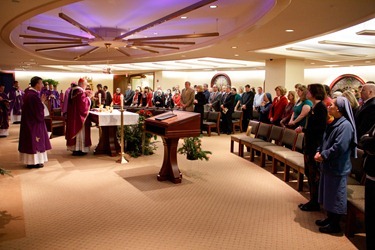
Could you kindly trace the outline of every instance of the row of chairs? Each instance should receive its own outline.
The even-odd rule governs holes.
[[[238,155],[244,157],[244,148],[245,146],[250,154],[250,161],[254,161],[254,156],[259,155],[261,167],[265,167],[266,160],[269,159],[272,163],[271,172],[276,175],[278,164],[284,166],[284,174],[283,178],[285,182],[289,181],[291,169],[297,173],[297,190],[302,192],[305,172],[304,162],[303,147],[304,133],[297,134],[294,130],[273,125],[258,122],[258,121],[250,120],[249,125],[251,128],[250,135],[241,134],[231,136],[230,150],[233,154],[234,148],[234,142],[238,142]],[[345,235],[349,237],[354,235],[357,224],[357,218],[363,219],[364,215],[364,187],[365,175],[363,169],[363,150],[357,149],[358,158],[351,158],[352,168],[352,172],[348,179],[347,194],[348,192],[348,211],[345,231]]]
[[[219,136],[220,134],[220,128],[221,112],[210,111],[206,111],[204,112],[203,123],[203,130],[207,131],[208,136],[211,136],[212,129],[216,129],[215,130]],[[234,133],[238,127],[240,132],[244,131],[243,130],[242,125],[243,116],[243,112],[241,111],[234,111],[232,115],[232,130]]]
[[[266,160],[270,160],[272,164],[271,170],[274,175],[277,171],[277,168],[279,164],[284,166],[284,181],[289,182],[290,170],[293,169],[297,174],[297,190],[301,191],[303,186],[304,174],[304,157],[302,152],[303,146],[304,133],[297,134],[295,130],[291,129],[251,120],[248,125],[252,127],[250,133],[254,136],[248,136],[243,134],[231,136],[231,144],[230,149],[232,153],[234,150],[234,142],[238,142],[238,153],[242,158],[244,155],[244,147],[246,147],[248,152],[250,152],[250,161],[253,162],[256,155],[260,155],[260,166],[265,168]]]

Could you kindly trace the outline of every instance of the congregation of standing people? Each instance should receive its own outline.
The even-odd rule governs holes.
[[[337,90],[332,98],[329,86],[316,83],[307,85],[295,84],[295,90],[288,90],[282,86],[277,86],[272,94],[259,87],[255,90],[248,84],[243,87],[223,86],[214,85],[210,88],[207,84],[193,85],[187,80],[182,90],[177,86],[164,90],[158,85],[155,91],[149,86],[133,88],[130,83],[124,92],[118,87],[112,95],[106,86],[96,85],[97,91],[92,91],[86,79],[79,79],[77,83],[73,82],[65,92],[59,93],[56,87],[35,76],[30,81],[29,87],[22,91],[16,80],[9,92],[5,93],[5,85],[0,83],[0,137],[7,137],[10,123],[20,123],[20,129],[18,150],[21,162],[29,168],[41,168],[48,159],[47,151],[52,148],[44,119],[50,109],[60,108],[66,121],[66,131],[65,135],[67,150],[72,152],[72,156],[83,156],[90,152],[91,142],[90,132],[91,122],[88,118],[90,108],[104,106],[127,106],[145,108],[175,109],[199,113],[201,117],[201,133],[203,133],[203,119],[205,111],[221,113],[220,129],[222,133],[229,134],[233,133],[232,114],[236,112],[243,112],[242,128],[246,129],[250,120],[256,119],[261,122],[296,130],[297,133],[304,133],[304,145],[303,149],[305,170],[309,188],[309,202],[297,205],[301,211],[306,212],[325,210],[327,217],[314,221],[320,232],[332,234],[341,232],[340,221],[347,211],[347,179],[352,169],[351,158],[356,157],[357,147],[364,151],[365,192],[365,220],[367,248],[375,250],[375,84],[370,81],[357,89]]]

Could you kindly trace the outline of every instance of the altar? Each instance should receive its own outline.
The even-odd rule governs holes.
[[[100,126],[101,131],[98,145],[97,146],[94,151],[94,154],[107,154],[111,156],[118,156],[121,150],[120,144],[117,139],[117,127],[121,125],[121,112],[115,109],[111,111],[104,110],[103,112],[93,111],[89,111],[89,119]],[[134,125],[138,123],[139,115],[135,113],[124,111],[123,116],[123,125]]]

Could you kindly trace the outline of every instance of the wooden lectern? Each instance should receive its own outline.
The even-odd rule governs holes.
[[[160,181],[169,180],[174,183],[181,183],[182,175],[177,164],[177,148],[179,139],[183,137],[195,137],[200,135],[200,114],[191,112],[179,111],[174,111],[158,115],[145,120],[146,130],[148,132],[161,136],[163,140],[164,150],[164,155],[163,164],[157,178]]]

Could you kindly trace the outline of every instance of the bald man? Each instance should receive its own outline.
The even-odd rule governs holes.
[[[371,84],[367,83],[368,84],[363,85],[363,87],[360,94],[361,94],[361,99],[363,100],[363,104],[356,113],[355,118],[356,123],[357,135],[358,139],[363,135],[368,132],[375,122],[375,84]]]

